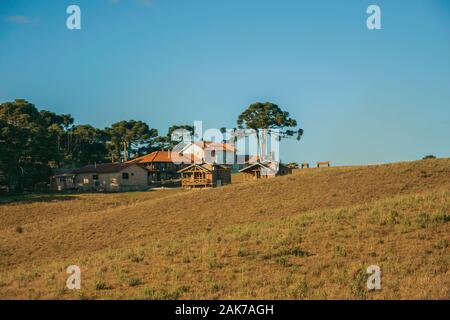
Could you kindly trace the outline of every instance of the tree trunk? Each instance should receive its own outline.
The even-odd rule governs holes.
[[[261,134],[261,161],[264,161],[266,157],[267,141],[267,129],[262,129]]]
[[[124,162],[127,162],[127,143],[128,142],[124,141]]]
[[[257,161],[260,161],[261,160],[260,155],[260,143],[259,130],[257,129],[255,129],[256,133],[257,143]]]

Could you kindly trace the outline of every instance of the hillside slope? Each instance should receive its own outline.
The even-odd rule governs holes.
[[[208,298],[450,298],[449,266],[450,158],[375,166],[328,168],[297,171],[294,175],[269,180],[237,184],[216,189],[197,191],[170,190],[135,194],[81,195],[48,202],[0,204],[0,298],[9,298]],[[380,265],[383,273],[383,291],[369,293],[365,287],[365,268],[371,264]],[[65,268],[72,263],[82,267],[83,289],[75,293],[65,290]],[[24,232],[16,232],[19,226]]]

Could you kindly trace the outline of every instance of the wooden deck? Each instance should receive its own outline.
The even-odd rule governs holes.
[[[214,187],[215,185],[212,180],[213,179],[183,179],[182,182],[182,187]]]

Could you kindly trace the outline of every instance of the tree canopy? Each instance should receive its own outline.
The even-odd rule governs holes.
[[[32,104],[22,99],[0,104],[0,186],[6,186],[12,191],[33,190],[38,183],[46,183],[53,168],[73,168],[95,163],[112,162],[129,159],[133,155],[137,155],[151,148],[155,142],[157,135],[157,130],[151,128],[145,123],[141,121],[121,121],[114,124],[109,128],[99,129],[87,124],[74,125],[74,120],[71,115],[64,114],[60,115],[46,110],[39,110]]]
[[[182,129],[192,136],[194,132],[194,127],[190,125],[173,125],[169,127],[166,135],[158,137],[158,131],[142,121],[130,120],[117,122],[106,128],[99,129],[87,124],[75,124],[74,118],[68,114],[58,114],[45,110],[39,110],[31,103],[22,99],[0,104],[0,187],[6,186],[13,191],[32,190],[40,183],[46,183],[54,168],[74,168],[96,163],[126,161],[132,158],[154,150],[171,149],[180,142],[173,139],[172,134],[178,129]],[[266,134],[276,135],[279,139],[294,136],[299,140],[303,133],[303,129],[295,129],[297,121],[275,104],[269,102],[263,103],[258,102],[251,105],[239,116],[237,122],[240,129],[246,128],[256,130],[259,148],[260,132],[264,143]],[[240,137],[245,130],[240,131],[236,136]],[[225,127],[220,132],[225,133]]]
[[[289,112],[283,110],[276,104],[269,102],[261,103],[260,101],[252,104],[240,114],[237,120],[237,124],[240,129],[246,128],[255,130],[258,143],[258,149],[264,150],[265,146],[266,134],[272,135],[276,135],[276,138],[280,139],[290,137],[294,137],[298,140],[300,140],[303,134],[303,128],[295,129],[297,122],[295,119],[291,118]],[[258,154],[262,157],[264,156],[258,150]],[[262,146],[259,145],[262,139]]]
[[[147,151],[149,147],[154,141],[158,134],[157,130],[149,127],[145,122],[139,121],[131,120],[129,121],[122,121],[112,124],[111,128],[106,128],[106,133],[110,138],[111,150],[115,151],[118,158],[126,161],[135,155],[139,155]]]
[[[54,129],[57,124],[58,119],[48,117],[47,113],[39,112],[35,106],[24,100],[16,100],[13,102],[8,102],[0,105],[0,143],[1,147],[0,170],[2,178],[12,189],[21,190],[28,187],[32,187],[36,181],[41,181],[47,177],[49,173],[49,163],[58,163],[59,157],[57,141],[54,139],[55,135]]]
[[[192,136],[194,135],[194,127],[190,125],[173,125],[168,128],[168,133],[164,136],[160,136],[156,138],[155,143],[150,151],[161,150],[168,150],[173,149],[173,147],[177,145],[182,139],[184,137],[175,135],[175,139],[173,139],[172,135],[178,130],[182,130],[188,133]]]

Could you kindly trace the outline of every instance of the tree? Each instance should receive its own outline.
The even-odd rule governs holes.
[[[46,181],[50,173],[50,164],[57,162],[59,157],[57,144],[54,138],[54,134],[51,128],[53,124],[43,113],[39,112],[35,106],[25,100],[19,99],[12,102],[7,102],[0,105],[0,122],[1,159],[0,168],[3,179],[12,191],[20,191],[24,189],[32,189],[36,183]]]
[[[22,171],[20,167],[19,160],[21,157],[21,147],[27,143],[28,137],[28,132],[25,130],[15,126],[0,118],[0,186],[6,186],[12,190],[19,189],[21,175]]]
[[[239,116],[237,122],[239,128],[241,129],[245,128],[255,130],[257,141],[258,157],[264,159],[267,134],[271,135],[275,135],[277,139],[287,138],[295,136],[297,140],[300,140],[303,134],[303,129],[294,129],[297,125],[297,121],[289,116],[289,112],[283,110],[276,104],[269,102],[262,103],[258,102],[252,104],[243,112]]]
[[[194,133],[194,127],[189,125],[172,125],[172,126],[168,128],[168,131],[166,135],[157,137],[154,144],[150,146],[148,152],[150,152],[158,150],[171,150],[175,146],[182,140],[182,136],[176,137],[179,139],[172,139],[172,134],[177,130],[184,130],[188,132],[192,137]]]
[[[89,164],[105,162],[108,157],[108,152],[106,144],[108,140],[108,136],[105,131],[95,128],[90,125],[77,125],[70,129],[71,130],[67,133],[68,155],[67,159],[71,166],[84,166]]]
[[[105,131],[109,138],[110,143],[108,147],[110,152],[116,152],[117,159],[121,159],[126,162],[133,155],[139,155],[148,148],[148,146],[153,144],[154,139],[157,137],[158,133],[156,129],[151,128],[145,123],[141,121],[129,120],[131,121],[121,121],[113,124],[110,128],[106,128]]]
[[[427,155],[422,158],[424,160],[432,159],[436,159],[436,156],[432,155]]]
[[[62,165],[66,165],[69,160],[71,159],[69,138],[68,134],[74,122],[74,120],[71,115],[66,114],[58,115],[52,112],[46,110],[42,110],[39,112],[51,136],[52,140],[56,141],[58,153],[55,158],[55,162],[52,166],[58,167]]]
[[[292,169],[297,169],[299,168],[299,164],[296,162],[290,162],[287,166]]]

